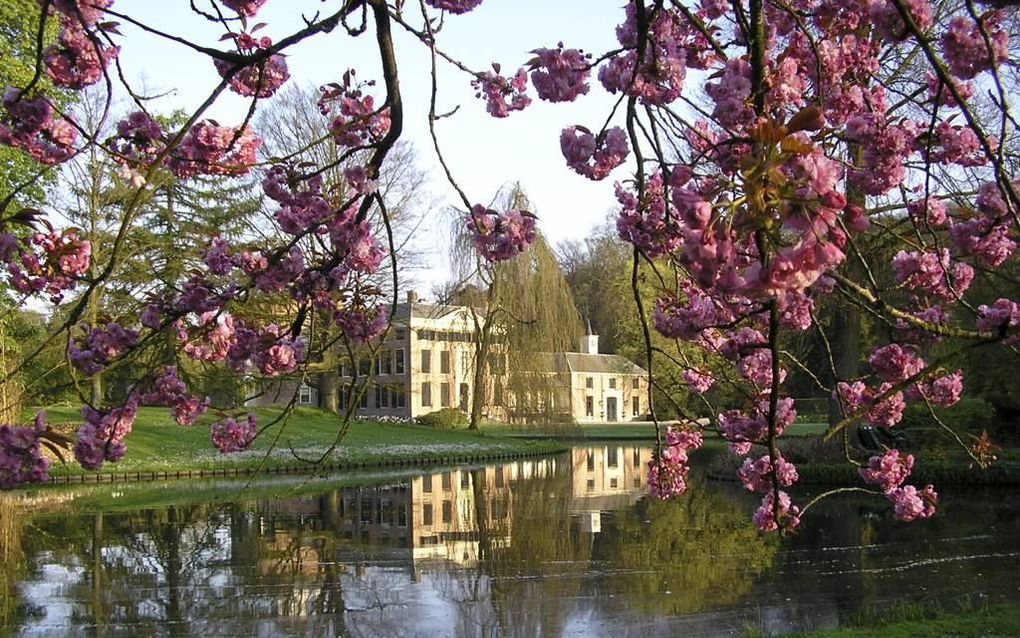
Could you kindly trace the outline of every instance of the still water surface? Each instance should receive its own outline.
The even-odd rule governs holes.
[[[733,485],[698,479],[684,498],[664,503],[646,499],[643,469],[649,449],[611,444],[576,448],[568,455],[497,465],[441,468],[425,474],[392,474],[361,478],[266,481],[245,489],[242,482],[145,484],[40,491],[28,497],[0,499],[0,635],[49,636],[642,636],[728,636],[754,629],[774,634],[837,626],[860,613],[908,600],[942,606],[1020,600],[1020,506],[1009,492],[943,489],[940,516],[911,526],[893,521],[883,499],[837,498],[814,507],[799,534],[786,539],[758,536],[748,521],[756,500]]]

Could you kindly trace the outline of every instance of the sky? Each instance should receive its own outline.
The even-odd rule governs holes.
[[[584,237],[605,220],[614,203],[613,182],[626,179],[629,168],[622,166],[603,182],[592,182],[570,171],[559,150],[559,133],[565,126],[580,124],[598,130],[612,111],[616,100],[602,89],[593,74],[590,94],[573,103],[553,104],[539,101],[532,90],[533,105],[502,120],[490,116],[470,85],[470,76],[446,66],[440,69],[438,112],[458,111],[437,124],[441,145],[455,178],[473,202],[488,204],[501,186],[520,181],[538,215],[540,229],[552,243]],[[475,70],[488,70],[495,61],[506,75],[531,58],[530,50],[563,44],[598,54],[616,46],[614,28],[623,19],[622,0],[487,0],[469,14],[447,16],[438,37],[440,47]],[[428,211],[415,241],[426,250],[426,267],[415,275],[413,284],[425,292],[450,277],[445,252],[448,207],[461,203],[441,172],[428,132],[429,50],[394,24],[395,44],[405,111],[405,138],[417,148],[419,165],[430,175],[428,190],[437,206]],[[203,102],[220,79],[208,58],[181,45],[148,34],[122,21],[121,60],[127,79],[150,95],[167,94],[151,103],[157,111],[192,110]],[[359,79],[380,81],[374,89],[378,103],[384,96],[372,29],[356,39],[339,30],[307,40],[290,50],[288,61],[292,82],[316,86],[339,80],[346,69],[355,67]],[[114,7],[151,26],[202,45],[223,48],[223,28],[191,14],[187,2],[118,1]],[[339,2],[315,0],[268,0],[255,19],[268,25],[258,33],[278,40],[303,26],[302,17],[333,11]],[[241,123],[249,106],[248,100],[225,91],[207,114],[224,125]],[[416,2],[405,3],[411,24],[421,24]],[[616,113],[614,123],[622,124],[622,111]],[[200,7],[212,0],[195,0]]]

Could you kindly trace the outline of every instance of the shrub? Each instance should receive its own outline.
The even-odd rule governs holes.
[[[947,408],[935,408],[934,412],[945,424],[957,430],[973,433],[979,433],[983,430],[990,430],[994,428],[997,420],[995,410],[991,404],[981,398],[963,398],[954,406]],[[900,427],[907,428],[914,432],[938,427],[937,423],[933,420],[926,405],[922,403],[909,405],[905,411]]]
[[[416,422],[420,425],[438,428],[453,429],[466,427],[469,423],[468,416],[463,412],[454,408],[444,408],[439,410],[417,417]]]

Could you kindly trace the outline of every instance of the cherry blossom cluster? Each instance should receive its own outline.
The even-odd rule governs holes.
[[[196,326],[189,330],[180,319],[176,325],[183,352],[193,359],[210,363],[225,361],[228,368],[237,373],[246,373],[255,368],[265,377],[274,377],[294,372],[305,356],[307,344],[303,337],[292,337],[289,332],[272,323],[261,328],[251,327],[225,313],[218,322],[211,311],[200,316]]]
[[[256,153],[261,145],[261,140],[248,125],[241,129],[221,125],[210,119],[193,125],[170,159],[169,165],[174,174],[179,177],[190,177],[201,174],[238,176],[247,174],[250,168],[256,162]]]
[[[282,54],[274,54],[260,62],[237,67],[229,62],[218,60],[214,61],[215,68],[221,77],[226,77],[229,72],[233,71],[229,81],[230,89],[241,96],[263,98],[272,96],[290,77],[285,58]]]
[[[41,440],[46,431],[45,416],[44,412],[38,412],[33,425],[29,427],[19,427],[5,424],[0,426],[0,490],[10,490],[24,483],[37,482],[45,482],[48,478],[49,460],[41,454]]]
[[[376,109],[372,95],[363,95],[359,87],[329,85],[320,88],[322,95],[319,102],[319,111],[325,115],[331,115],[334,103],[339,113],[332,119],[329,128],[337,146],[358,147],[378,142],[384,138],[389,131],[391,125],[389,108]]]
[[[115,408],[106,408],[98,410],[88,405],[82,407],[81,414],[85,422],[79,429],[73,451],[76,459],[85,469],[98,470],[106,461],[115,462],[120,460],[126,451],[124,439],[132,430],[137,411],[139,396],[133,392],[123,406]]]
[[[540,99],[552,102],[571,102],[588,93],[589,89],[587,81],[590,74],[590,55],[578,49],[564,49],[563,44],[559,43],[556,49],[540,48],[532,51],[535,55],[528,65],[531,70],[531,80]]]
[[[84,276],[88,270],[91,254],[91,242],[79,238],[76,229],[66,229],[60,233],[52,232],[31,234],[23,244],[9,233],[0,233],[0,263],[4,263],[10,276],[9,283],[14,290],[26,296],[40,293],[49,295],[50,302],[57,303],[62,299],[64,292],[74,289],[78,280]]]
[[[700,447],[703,441],[701,433],[668,425],[664,434],[664,444],[648,463],[648,481],[650,493],[653,498],[665,499],[683,493],[686,489],[686,479],[689,472],[688,460],[690,452]]]
[[[761,504],[752,516],[752,521],[760,532],[770,532],[779,530],[788,531],[794,530],[800,524],[800,508],[792,504],[791,498],[787,492],[779,490],[777,500],[772,491],[766,492]]]
[[[739,455],[746,455],[751,451],[753,443],[764,443],[769,435],[769,400],[767,396],[761,396],[748,414],[740,410],[728,410],[718,415],[720,433],[730,444],[730,450]],[[774,428],[775,436],[780,436],[797,416],[793,398],[780,398],[777,405]]]
[[[865,410],[862,421],[876,427],[888,428],[897,425],[901,420],[906,406],[903,391],[893,391],[894,385],[887,382],[882,383],[876,388],[870,388],[860,381],[848,382],[841,381],[837,384],[837,388],[833,394],[841,403],[845,412],[852,414]]]
[[[221,0],[224,5],[238,13],[240,16],[251,17],[255,16],[258,11],[267,0]]]
[[[931,484],[919,491],[913,486],[903,484],[910,474],[914,464],[914,457],[909,454],[901,455],[896,449],[890,449],[880,456],[871,456],[867,466],[859,469],[860,476],[867,483],[877,485],[894,505],[895,519],[907,522],[920,518],[929,518],[934,515],[937,502],[937,494]]]
[[[102,78],[107,66],[119,54],[119,47],[107,47],[98,35],[82,23],[77,16],[64,16],[61,20],[61,27],[57,43],[48,47],[44,52],[44,63],[47,74],[56,86],[78,90],[94,84]]]
[[[109,143],[110,148],[115,154],[115,160],[134,166],[146,166],[155,161],[159,153],[163,150],[165,143],[164,135],[161,127],[153,118],[143,111],[137,111],[130,114],[125,118],[117,122],[116,128],[117,134]]]
[[[984,15],[977,22],[968,16],[958,15],[950,20],[948,29],[942,35],[941,44],[952,74],[964,80],[972,79],[980,73],[1000,64],[1008,58],[1009,36],[1002,26],[1003,14],[997,10]]]
[[[52,0],[49,4],[51,13],[58,12],[62,17],[76,20],[86,25],[95,25],[104,15],[105,10],[111,7],[114,0]],[[45,0],[37,0],[38,4],[43,5]]]
[[[257,419],[255,413],[248,413],[244,421],[239,422],[233,418],[228,417],[215,422],[211,426],[211,439],[214,446],[223,454],[233,453],[245,450],[251,445],[257,433]]]
[[[164,367],[162,376],[156,378],[152,391],[141,395],[140,399],[143,404],[154,405],[167,405],[171,407],[174,419],[180,426],[188,426],[193,424],[208,408],[210,402],[208,397],[201,401],[196,397],[188,395],[186,386],[178,375],[177,365],[169,365]]]
[[[692,391],[699,394],[703,394],[713,387],[715,383],[715,377],[710,374],[694,369],[684,369],[682,376],[685,382]]]
[[[41,95],[31,100],[14,87],[8,87],[5,92],[3,103],[4,112],[0,118],[0,143],[9,146],[23,150],[40,163],[50,165],[63,162],[74,154],[73,146],[79,134],[72,120],[58,113],[49,99]]]
[[[475,205],[467,216],[465,222],[474,239],[476,248],[483,257],[490,261],[503,261],[514,257],[528,248],[535,238],[535,221],[532,215],[511,208],[501,213],[480,205]]]
[[[681,238],[676,228],[675,215],[669,210],[663,196],[663,181],[660,173],[654,173],[645,181],[643,194],[634,189],[627,188],[620,184],[616,184],[616,198],[621,207],[617,219],[617,232],[620,237],[639,248],[648,257],[660,257],[673,252],[681,245]]]
[[[686,50],[683,45],[685,33],[674,11],[645,9],[650,24],[646,33],[638,33],[637,7],[633,1],[626,5],[626,20],[616,28],[616,36],[624,52],[612,57],[599,71],[598,77],[604,88],[611,93],[622,93],[636,97],[646,105],[668,105],[680,96],[686,74]],[[639,65],[637,48],[639,38],[647,39],[645,54]]]
[[[136,330],[126,329],[117,323],[111,322],[102,328],[98,327],[89,328],[84,325],[80,326],[84,334],[77,338],[71,340],[68,345],[68,358],[74,367],[87,375],[93,375],[103,371],[109,363],[136,345],[138,334]]]
[[[527,74],[525,69],[521,68],[511,77],[500,76],[499,65],[493,64],[494,72],[487,71],[479,73],[471,83],[473,88],[477,90],[476,97],[486,100],[486,111],[495,118],[506,118],[510,112],[522,110],[530,104],[531,100],[525,93],[527,82]]]
[[[612,127],[600,133],[597,137],[584,127],[574,126],[563,129],[560,138],[560,148],[570,167],[579,174],[594,180],[602,180],[615,168],[623,164],[629,152],[626,134],[618,127]]]
[[[895,3],[890,0],[878,0],[870,4],[869,15],[878,34],[886,40],[899,41],[906,39],[910,32]],[[925,32],[933,26],[933,12],[929,0],[904,0],[903,4],[911,20],[920,32]]]
[[[798,481],[798,475],[795,466],[780,456],[775,457],[775,463],[768,454],[753,461],[749,458],[745,458],[744,462],[737,472],[737,477],[748,491],[765,494],[773,490],[774,484],[783,487],[787,487]],[[776,477],[775,482],[772,476]]]
[[[385,306],[379,305],[373,308],[365,304],[354,301],[341,307],[334,312],[333,319],[349,340],[356,344],[364,344],[382,335],[388,325],[388,313]]]
[[[469,12],[481,4],[482,0],[426,0],[426,4],[435,8],[455,14],[461,14]]]

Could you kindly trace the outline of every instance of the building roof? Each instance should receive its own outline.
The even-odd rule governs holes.
[[[557,354],[557,359],[562,356],[570,372],[583,373],[600,373],[634,375],[642,375],[647,374],[644,370],[623,356],[614,354],[594,354],[571,352]]]
[[[469,313],[471,309],[467,306],[453,305],[420,303],[418,302],[413,303],[401,302],[396,305],[396,317],[405,319],[409,317],[414,318],[419,318],[436,319],[451,314],[461,312]],[[484,311],[476,308],[474,311],[480,319],[484,315]]]

